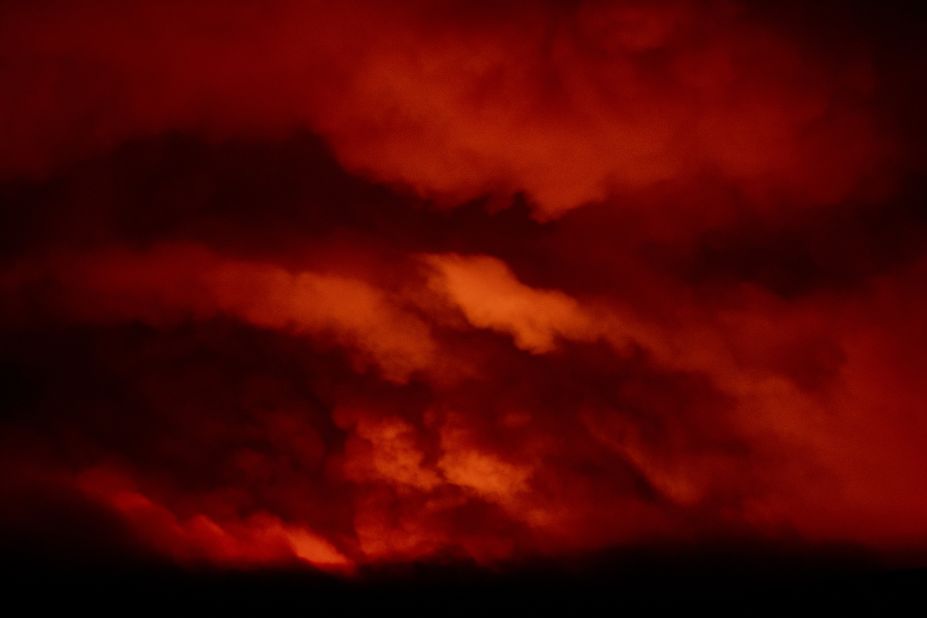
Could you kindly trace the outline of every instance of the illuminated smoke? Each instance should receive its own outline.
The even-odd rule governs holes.
[[[913,31],[889,38],[879,14],[785,4],[779,11],[732,2],[638,1],[556,3],[74,2],[13,3],[0,9],[1,176],[0,354],[11,392],[3,420],[2,461],[23,473],[0,490],[19,509],[0,528],[42,540],[50,502],[64,500],[90,531],[95,520],[120,522],[91,543],[192,565],[310,565],[344,574],[366,564],[453,558],[485,563],[589,553],[640,543],[737,537],[854,543],[881,553],[919,550],[927,532],[925,378],[925,277],[922,95],[909,86],[922,58]]]

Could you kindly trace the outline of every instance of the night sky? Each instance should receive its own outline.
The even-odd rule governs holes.
[[[417,582],[433,590],[498,589],[537,600],[528,589],[585,586],[602,594],[618,581],[640,593],[706,590],[680,573],[701,570],[708,590],[742,568],[751,574],[738,593],[745,598],[768,573],[884,573],[927,567],[927,29],[916,2],[494,1],[11,0],[0,5],[0,539],[6,566],[63,574],[81,568],[81,588],[100,573],[176,586],[300,595],[300,576],[319,594],[359,589],[400,596]]]

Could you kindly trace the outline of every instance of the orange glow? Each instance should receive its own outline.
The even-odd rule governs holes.
[[[570,2],[300,2],[54,1],[0,6],[0,366],[11,401],[0,423],[0,461],[22,472],[22,490],[0,485],[0,499],[17,503],[44,542],[51,496],[73,505],[74,528],[94,546],[183,565],[249,568],[302,565],[348,576],[368,566],[407,562],[470,561],[482,565],[596,554],[639,544],[710,543],[717,538],[852,545],[879,556],[922,556],[927,542],[927,360],[925,106],[920,86],[926,40],[886,15],[836,3],[597,0]]]

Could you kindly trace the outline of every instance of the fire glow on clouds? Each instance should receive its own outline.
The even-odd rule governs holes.
[[[47,551],[85,550],[221,565],[311,564],[330,569],[448,556],[484,563],[589,552],[654,540],[684,543],[732,534],[802,543],[844,542],[887,553],[922,548],[927,535],[927,415],[925,198],[922,97],[914,85],[925,55],[914,24],[901,31],[884,14],[830,4],[671,1],[501,2],[86,2],[7,2],[0,11],[0,193],[2,197],[0,347],[8,395],[3,414],[2,460],[15,473],[0,488],[12,511],[0,522],[5,534],[44,543]],[[46,534],[65,513],[76,536]]]

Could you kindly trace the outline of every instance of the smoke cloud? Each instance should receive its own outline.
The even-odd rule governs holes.
[[[927,416],[925,252],[924,95],[915,84],[925,57],[922,23],[886,9],[715,1],[452,2],[87,2],[7,2],[0,10],[0,357],[4,386],[0,459],[11,474],[0,486],[0,501],[16,506],[0,521],[0,536],[27,549],[230,567],[305,564],[339,573],[395,562],[463,560],[483,565],[581,555],[652,542],[682,544],[732,538],[803,544],[848,543],[887,557],[922,552],[927,534]],[[67,517],[74,532],[54,532]]]

